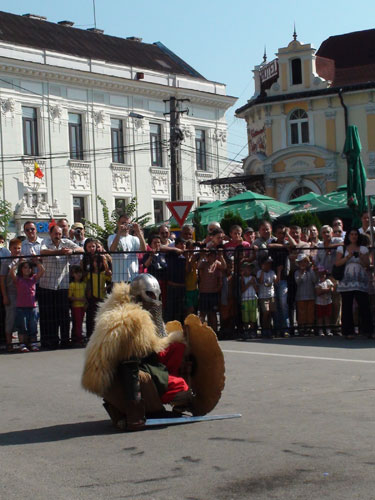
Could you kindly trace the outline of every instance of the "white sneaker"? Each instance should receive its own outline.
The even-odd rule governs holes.
[[[319,329],[319,333],[318,331],[319,335],[320,336],[324,336],[324,333],[322,329]]]
[[[333,334],[331,330],[329,329],[326,330],[326,335],[329,336],[333,336]]]

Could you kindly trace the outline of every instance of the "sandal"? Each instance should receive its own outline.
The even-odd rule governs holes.
[[[39,352],[40,349],[39,348],[36,344],[32,344],[30,347],[30,351],[35,352]]]
[[[26,344],[25,346],[24,344],[20,346],[19,352],[21,353],[25,353],[30,352],[28,348],[27,349]]]

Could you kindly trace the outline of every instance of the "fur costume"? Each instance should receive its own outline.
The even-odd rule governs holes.
[[[109,390],[120,362],[133,358],[142,359],[153,353],[159,353],[175,342],[186,343],[183,332],[179,331],[171,333],[168,337],[160,338],[157,334],[155,325],[149,313],[139,305],[131,301],[130,293],[130,286],[124,283],[119,283],[114,285],[113,291],[106,301],[100,305],[96,318],[96,325],[93,333],[86,348],[84,369],[82,377],[82,386],[87,390],[101,397]]]

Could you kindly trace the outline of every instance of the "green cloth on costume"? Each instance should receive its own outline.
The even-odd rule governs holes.
[[[152,353],[151,355],[141,361],[139,365],[139,369],[145,372],[150,374],[152,379],[155,384],[159,394],[161,396],[167,391],[168,385],[169,375],[166,366],[159,362],[158,358],[156,353]]]

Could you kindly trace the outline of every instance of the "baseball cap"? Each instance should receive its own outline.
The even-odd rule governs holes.
[[[84,227],[82,223],[78,222],[72,225],[72,229],[84,229]]]

